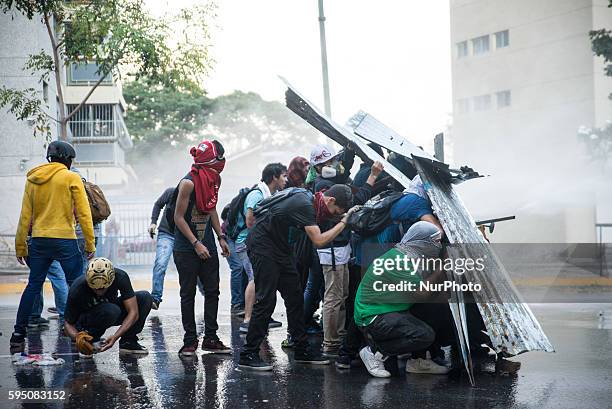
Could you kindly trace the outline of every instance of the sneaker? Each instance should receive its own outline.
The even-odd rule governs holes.
[[[148,349],[145,347],[141,345],[136,341],[127,341],[129,342],[120,343],[119,348],[119,352],[122,353],[141,354],[143,355],[148,354]]]
[[[232,349],[224,345],[219,339],[215,339],[207,337],[204,337],[202,344],[202,350],[207,351],[212,353],[223,354],[232,354]]]
[[[382,378],[387,378],[391,376],[390,372],[385,369],[384,361],[387,359],[379,351],[375,354],[371,351],[370,347],[366,346],[360,350],[359,354],[365,366],[368,371],[372,376]]]
[[[521,362],[510,361],[509,359],[501,358],[496,361],[495,369],[496,373],[501,374],[514,375],[520,370],[521,366]]]
[[[260,358],[259,354],[255,353],[251,353],[247,354],[241,354],[238,366],[242,368],[247,368],[252,370],[263,371],[270,371],[273,369],[271,365],[267,363]]]
[[[49,320],[42,317],[38,317],[34,318],[30,318],[27,326],[29,328],[48,327],[49,325]]]
[[[242,333],[248,333],[249,323],[250,322],[244,322],[240,324],[239,328],[239,332]]]
[[[418,358],[416,359],[411,359],[407,360],[406,365],[405,371],[408,373],[433,374],[447,374],[450,370],[450,368],[446,366],[440,365],[429,359]]]
[[[335,364],[336,368],[341,369],[350,369],[351,365],[352,357],[347,355],[341,355],[335,360]]]
[[[280,321],[274,320],[272,317],[269,322],[268,328],[270,329],[273,328],[277,328],[282,327],[282,323]]]
[[[295,344],[293,340],[289,334],[286,339],[282,341],[281,346],[283,348],[294,348]]]
[[[178,352],[180,356],[192,356],[196,355],[196,351],[198,347],[198,345],[197,340],[195,343],[188,345],[183,345],[179,351],[180,352]]]
[[[317,365],[326,365],[330,363],[330,360],[323,356],[320,352],[308,348],[304,351],[296,351],[294,357],[294,361],[299,363],[303,363]]]
[[[21,348],[25,346],[25,335],[18,333],[13,333],[10,339],[10,347],[13,348]]]
[[[59,314],[59,313],[56,307],[48,307],[47,310],[49,313],[54,314]]]
[[[151,309],[156,310],[158,310],[160,305],[161,301],[156,300],[152,300],[151,307]]]

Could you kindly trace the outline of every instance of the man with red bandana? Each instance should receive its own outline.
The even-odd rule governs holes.
[[[294,358],[296,362],[315,364],[329,364],[329,360],[323,357],[317,349],[308,345],[303,314],[303,295],[299,276],[288,239],[295,229],[303,230],[316,247],[322,247],[329,243],[344,230],[350,211],[332,228],[322,234],[318,224],[344,213],[351,208],[353,199],[351,189],[345,185],[335,185],[323,193],[318,191],[314,196],[308,190],[296,188],[283,199],[273,202],[257,219],[248,236],[247,243],[250,259],[253,266],[256,292],[256,299],[246,338],[246,343],[242,348],[239,367],[265,371],[271,370],[272,366],[261,359],[259,355],[260,345],[267,333],[268,323],[276,305],[276,292],[279,291],[285,302],[289,332],[295,342],[295,354]]]
[[[194,308],[195,302],[196,285],[199,278],[203,285],[205,298],[204,313],[205,328],[202,349],[214,353],[231,353],[231,349],[225,346],[219,339],[216,333],[218,329],[217,316],[219,297],[219,262],[212,231],[216,233],[224,257],[229,256],[229,248],[222,232],[216,207],[221,179],[220,175],[225,165],[223,146],[217,141],[206,141],[192,148],[190,152],[194,159],[191,171],[179,183],[174,215],[175,229],[175,242],[173,254],[179,277],[182,322],[185,333],[183,346],[178,353],[182,356],[195,355],[198,346],[198,342]]]

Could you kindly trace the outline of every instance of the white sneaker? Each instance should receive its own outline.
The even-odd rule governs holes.
[[[372,353],[371,349],[367,346],[360,350],[359,354],[366,368],[371,375],[375,377],[382,378],[387,378],[391,376],[390,372],[385,369],[384,364],[385,358],[380,352]]]
[[[449,367],[436,364],[433,360],[427,359],[418,358],[416,359],[411,359],[407,360],[406,365],[405,371],[408,373],[433,374],[446,374],[450,371]]]

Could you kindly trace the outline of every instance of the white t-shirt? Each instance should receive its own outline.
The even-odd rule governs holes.
[[[338,265],[348,264],[350,258],[351,252],[351,247],[349,243],[345,246],[341,247],[334,247],[335,264]],[[318,255],[320,260],[320,264],[325,265],[332,265],[331,248],[327,248],[323,249],[317,249]]]

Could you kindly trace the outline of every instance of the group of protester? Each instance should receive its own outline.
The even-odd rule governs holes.
[[[217,243],[231,270],[231,313],[242,318],[239,331],[247,334],[240,354],[239,367],[269,371],[273,367],[258,355],[269,329],[283,325],[273,319],[277,290],[285,301],[288,335],[282,347],[293,348],[295,363],[329,364],[333,358],[338,368],[348,369],[358,355],[371,375],[385,378],[391,375],[385,364],[389,357],[409,356],[406,372],[443,374],[450,371],[442,347],[455,344],[448,305],[428,302],[433,294],[413,294],[409,299],[373,290],[373,282],[381,278],[370,265],[376,259],[392,259],[398,256],[440,258],[444,233],[415,169],[403,157],[391,154],[386,158],[414,181],[406,191],[387,175],[380,162],[364,163],[353,179],[349,176],[356,154],[348,148],[337,154],[330,146],[320,145],[311,150],[310,160],[297,156],[287,166],[274,162],[264,166],[260,181],[243,190],[218,215],[221,174],[225,165],[224,149],[219,141],[204,141],[189,151],[194,161],[188,174],[159,197],[153,208],[149,233],[157,236],[152,292],[134,291],[128,274],[104,258],[94,258],[95,244],[91,214],[81,178],[70,170],[76,152],[67,142],[51,142],[47,154],[48,163],[32,169],[28,174],[16,241],[17,259],[30,266],[30,276],[20,302],[10,346],[23,349],[29,321],[46,277],[52,274],[54,264],[59,265],[60,277],[70,289],[64,302],[55,300],[67,336],[73,339],[79,352],[85,356],[111,348],[118,340],[121,353],[148,353],[137,340],[150,311],[161,307],[165,273],[172,254],[179,276],[181,313],[184,336],[180,356],[195,355],[199,345],[194,313],[196,286],[204,296],[204,333],[201,349],[214,353],[232,353],[217,335],[219,299],[219,261]],[[355,233],[350,222],[370,199],[388,188],[397,192],[389,206],[386,224],[373,234]],[[403,269],[385,269],[385,284],[440,280],[443,273],[421,270],[411,274]],[[308,341],[311,334],[323,331],[322,346]],[[81,227],[84,245],[79,249],[75,226]],[[109,338],[102,338],[108,328],[120,326]],[[321,304],[321,317],[315,314]]]

